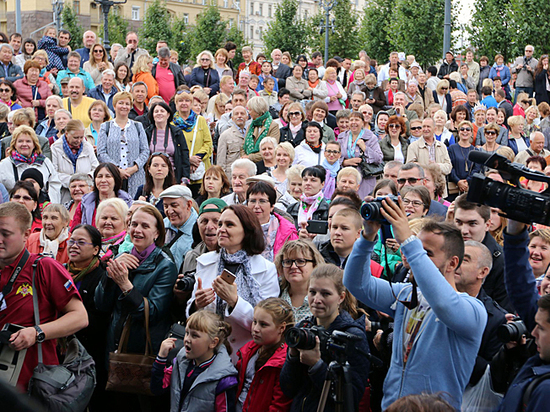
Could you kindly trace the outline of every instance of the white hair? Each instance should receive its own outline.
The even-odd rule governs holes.
[[[114,70],[111,69],[107,69],[102,72],[101,77],[102,78],[107,75],[110,75],[114,77],[115,79],[116,75],[114,71]]]
[[[250,177],[255,176],[257,172],[257,167],[255,163],[250,160],[245,158],[246,159],[239,159],[234,162],[231,166],[231,172],[233,173],[234,169],[237,168],[241,168],[246,170],[249,178]]]

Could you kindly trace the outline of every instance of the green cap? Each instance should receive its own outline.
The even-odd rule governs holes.
[[[217,198],[212,198],[204,201],[201,205],[199,209],[199,216],[207,212],[217,212],[221,213],[223,209],[227,206],[226,202],[221,199]],[[207,210],[204,209],[209,205],[214,205],[215,207],[211,206],[207,208]]]

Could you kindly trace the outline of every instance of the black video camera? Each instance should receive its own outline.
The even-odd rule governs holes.
[[[370,202],[364,202],[361,207],[360,212],[363,219],[377,221],[383,224],[389,224],[389,222],[383,217],[381,213],[381,209],[383,208],[382,203],[383,199],[390,199],[397,204],[398,202],[398,197],[393,195],[386,196],[378,197]]]
[[[497,330],[497,336],[499,340],[503,343],[516,342],[520,342],[523,336],[528,334],[528,330],[524,322],[518,317],[513,317],[512,322],[500,325]]]
[[[470,182],[467,197],[468,202],[486,205],[500,209],[507,218],[529,224],[534,222],[550,226],[550,189],[539,193],[522,188],[519,181],[520,177],[548,183],[550,188],[550,178],[542,173],[528,169],[527,167],[517,163],[513,163],[504,157],[495,153],[493,155],[478,151],[471,151],[468,157],[469,160],[498,170],[504,179],[516,185],[515,187],[507,183],[498,182],[478,173],[474,174]]]

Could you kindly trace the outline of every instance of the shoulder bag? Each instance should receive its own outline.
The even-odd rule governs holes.
[[[144,297],[144,320],[146,335],[146,346],[144,354],[134,354],[126,353],[131,321],[131,317],[128,318],[122,332],[118,350],[109,354],[109,370],[106,390],[143,395],[148,395],[152,396],[150,386],[152,367],[156,357],[151,355],[151,340],[149,330],[149,301]]]
[[[367,179],[373,177],[378,177],[382,175],[384,171],[385,164],[383,161],[379,163],[369,163],[365,152],[361,151],[361,162],[359,166],[361,171],[362,178]]]

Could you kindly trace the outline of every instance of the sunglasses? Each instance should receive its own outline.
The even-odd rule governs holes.
[[[412,185],[416,184],[419,181],[424,180],[421,178],[409,177],[411,178],[403,178],[397,179],[397,183],[400,185],[404,185],[407,182]]]
[[[179,90],[181,91],[177,91],[176,94],[177,95],[179,95],[183,93],[189,94],[193,94],[188,90]]]
[[[95,53],[103,53],[103,50],[99,49],[97,50],[92,51]]]
[[[156,152],[152,153],[150,157],[153,158],[151,157],[159,156],[164,157],[168,159],[169,159],[169,157],[166,153],[162,152]]]
[[[466,131],[471,131],[472,129],[468,127],[461,127],[459,130],[463,132]]]
[[[413,131],[422,130],[422,126],[417,126],[413,127],[410,127],[410,130],[415,130]]]
[[[492,130],[489,130],[484,132],[486,135],[497,135],[497,132]]]
[[[395,129],[399,128],[400,130],[401,126],[402,125],[396,124],[390,124],[389,123],[388,128],[397,128]]]
[[[13,91],[9,88],[0,88],[0,92],[10,92]]]
[[[441,90],[448,90],[448,88],[446,87],[442,87]]]
[[[291,116],[300,116],[303,114],[300,112],[289,112],[288,115]]]

